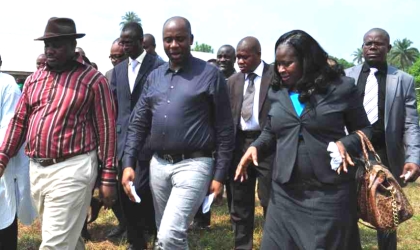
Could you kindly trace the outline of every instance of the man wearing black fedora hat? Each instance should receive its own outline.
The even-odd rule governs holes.
[[[42,219],[42,241],[40,249],[84,249],[84,243],[80,235],[86,216],[98,170],[98,160],[102,163],[100,194],[105,206],[111,206],[114,200],[116,183],[116,142],[114,101],[106,78],[91,66],[83,62],[81,55],[75,52],[76,39],[85,35],[76,32],[75,23],[71,18],[53,18],[49,19],[43,36],[34,40],[44,41],[47,60],[45,67],[37,71],[27,78],[23,92],[0,149],[0,178],[10,158],[16,154],[23,143],[27,141],[25,152],[30,157],[30,174],[32,198]]]

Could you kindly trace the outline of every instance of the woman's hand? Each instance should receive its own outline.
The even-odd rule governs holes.
[[[240,161],[240,162],[237,167],[234,180],[236,180],[235,181],[239,179],[239,176],[241,182],[245,181],[248,177],[247,172],[247,168],[248,166],[252,161],[255,166],[258,166],[257,155],[257,151],[256,147],[250,146],[243,156]]]
[[[353,166],[355,165],[350,156],[347,152],[342,142],[338,141],[337,140],[336,144],[340,153],[342,159],[342,163],[337,170],[336,170],[338,174],[340,174],[342,170],[347,173],[348,171],[347,167],[348,165]]]

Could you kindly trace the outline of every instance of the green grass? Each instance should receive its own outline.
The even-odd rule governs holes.
[[[190,249],[205,250],[224,250],[233,249],[233,234],[231,227],[229,216],[227,213],[227,206],[225,202],[220,205],[216,205],[212,207],[212,225],[210,230],[204,231],[191,232],[189,236],[189,241]],[[420,181],[417,182],[404,189],[414,209],[415,213],[414,217],[400,226],[398,230],[398,249],[405,250],[416,250],[420,249]],[[110,229],[116,225],[116,220],[110,210],[102,210],[98,219],[93,223],[89,225],[89,231],[92,236],[93,240],[85,245],[88,250],[126,250],[126,240],[116,240],[110,241],[105,239],[105,235]],[[19,244],[18,249],[29,250],[37,250],[41,242],[40,227],[40,223],[38,220],[31,226],[25,226],[19,225]],[[376,231],[361,226],[361,237],[363,249],[377,249],[376,236]],[[263,220],[261,207],[256,206],[256,216],[254,236],[254,249],[259,249],[262,234]]]

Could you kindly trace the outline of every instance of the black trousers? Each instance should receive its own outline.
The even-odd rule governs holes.
[[[17,228],[17,217],[15,217],[15,219],[11,225],[5,228],[0,230],[0,250],[16,250],[17,248],[18,226]]]
[[[236,145],[233,163],[230,170],[229,179],[227,186],[228,202],[234,234],[235,249],[244,249],[248,250],[252,249],[255,212],[255,192],[256,182],[258,179],[258,188],[257,193],[264,211],[264,218],[266,213],[270,197],[271,183],[271,170],[274,154],[266,157],[261,154],[258,167],[251,164],[248,168],[248,178],[245,182],[234,181],[234,177],[237,166],[241,158],[250,145],[256,138],[248,138],[238,130],[236,138]]]
[[[127,229],[127,241],[136,249],[145,249],[147,246],[147,239],[145,234],[156,234],[155,216],[153,202],[149,185],[149,161],[138,161],[136,166],[134,184],[137,194],[141,197],[141,202],[139,203],[132,202],[125,193],[120,182],[119,185],[119,191],[122,210]]]
[[[377,231],[378,249],[381,250],[396,250],[397,248],[397,233],[396,231],[392,232],[387,232]],[[382,163],[386,166],[389,167],[389,163],[385,147],[383,147],[378,150],[376,150],[381,159]],[[397,180],[399,177],[400,173],[393,173]]]

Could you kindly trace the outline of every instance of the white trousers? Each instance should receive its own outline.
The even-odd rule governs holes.
[[[84,242],[81,236],[81,231],[85,222],[92,194],[92,190],[94,186],[98,172],[98,164],[96,150],[91,152],[73,157],[59,163],[44,167],[31,160],[30,163],[30,172],[31,192],[33,200],[42,221],[42,242],[40,248],[42,250],[81,250],[85,249]]]

